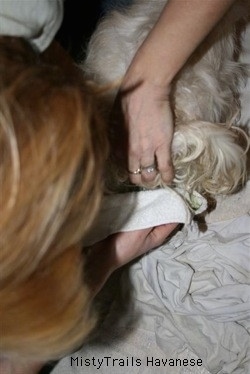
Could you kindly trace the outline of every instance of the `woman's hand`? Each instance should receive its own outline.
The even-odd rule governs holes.
[[[128,81],[128,76],[126,76],[126,80],[121,87],[121,106],[128,135],[128,168],[131,182],[138,185],[146,182],[148,183],[153,182],[159,172],[162,180],[166,183],[170,183],[173,178],[173,169],[171,157],[171,146],[173,134],[173,121],[172,112],[168,96],[168,88],[157,86],[147,81],[139,82],[133,85]]]
[[[105,283],[110,275],[118,268],[124,265],[152,249],[157,247],[163,243],[163,242],[178,225],[178,223],[171,223],[146,229],[137,230],[128,232],[123,232],[112,235],[103,241],[99,242],[88,248],[87,260],[85,265],[86,279],[87,282],[93,291],[94,295],[98,293]]]

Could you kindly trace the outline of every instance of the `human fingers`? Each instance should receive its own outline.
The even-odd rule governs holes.
[[[170,234],[176,229],[179,224],[180,223],[167,223],[169,224],[160,225],[155,227],[151,230],[147,236],[147,238],[145,244],[145,249],[149,250],[157,247],[161,245]]]
[[[158,173],[164,183],[169,184],[172,180],[174,175],[171,154],[171,150],[173,134],[173,119],[172,112],[169,101],[163,101],[151,104],[150,114],[146,115],[148,108],[142,108],[145,112],[139,120],[132,125],[130,124],[129,144],[128,159],[130,179],[132,183],[140,185],[141,184],[150,184],[155,181]]]
[[[169,99],[163,102],[162,110],[163,112],[163,117],[165,120],[162,131],[162,140],[160,139],[155,150],[155,155],[157,163],[158,171],[160,175],[162,181],[168,184],[171,182],[174,176],[174,171],[172,161],[172,142],[174,130],[173,119],[173,115]]]
[[[159,147],[156,151],[157,169],[162,181],[167,184],[171,183],[174,177],[174,169],[172,161],[171,152],[171,142],[166,142],[168,143],[164,145]],[[169,140],[169,137],[165,139]]]
[[[129,168],[129,173],[130,181],[135,184],[140,185],[145,183],[149,184],[154,181],[158,173],[157,163],[155,156],[155,149],[157,142],[154,137],[154,133],[153,128],[149,129],[149,125],[145,125],[144,129],[142,125],[138,126],[139,122],[131,129],[129,140],[128,162]],[[139,128],[138,130],[137,125]]]
[[[162,181],[169,185],[172,181],[174,176],[174,170],[171,155],[171,144],[167,145],[161,146],[156,150],[155,155],[150,156],[144,155],[139,165],[138,159],[138,157],[130,163],[133,165],[137,165],[137,167],[129,167],[129,173],[130,181],[135,184],[139,185],[145,183],[149,184],[155,181],[158,174],[160,174]],[[153,154],[153,152],[150,153]]]
[[[131,171],[132,168],[130,167],[128,173],[129,171],[130,181],[135,184],[139,185],[145,182],[150,183],[154,181],[158,173],[157,166],[155,162],[156,161],[150,160],[152,161],[142,161],[140,166],[138,166],[132,170]],[[138,164],[136,165],[140,164],[135,162],[132,164]]]
[[[142,183],[150,183],[154,181],[158,173],[158,167],[156,159],[154,155],[154,151],[155,150],[151,149],[147,152],[144,152],[141,159],[141,179]]]
[[[163,242],[169,235],[178,225],[178,223],[170,223],[150,228],[144,229],[127,232],[123,232],[116,234],[115,239],[115,256],[113,256],[113,260],[115,263],[115,269],[127,263],[158,246],[162,244]]]

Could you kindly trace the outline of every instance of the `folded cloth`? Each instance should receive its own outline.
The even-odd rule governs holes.
[[[104,198],[100,212],[95,222],[91,231],[86,237],[84,241],[84,245],[90,245],[105,238],[110,235],[117,232],[138,230],[156,226],[168,223],[178,223],[189,224],[194,214],[202,213],[207,207],[206,201],[202,196],[195,192],[190,197],[183,193],[183,198],[180,190],[179,193],[168,187],[167,188],[148,191],[143,191],[127,193],[122,193],[109,195]]]
[[[131,278],[134,289],[135,304],[137,313],[141,311],[140,328],[156,332],[156,340],[161,348],[168,356],[172,356],[186,348],[196,353],[202,360],[204,365],[213,373],[226,374],[230,373],[245,374],[249,372],[250,358],[250,339],[249,335],[250,305],[250,215],[245,215],[228,221],[209,224],[206,231],[201,232],[194,221],[188,228],[185,234],[185,239],[179,247],[175,237],[169,242],[144,257],[131,268]]]
[[[188,229],[188,234],[185,238],[185,242],[177,249],[176,246],[166,245],[161,246],[158,250],[153,252],[148,256],[144,256],[142,260],[142,269],[151,287],[169,310],[174,313],[196,316],[203,315],[211,320],[219,322],[236,321],[250,318],[250,288],[249,284],[250,268],[250,216],[246,215],[231,221],[227,221],[223,224],[211,224],[203,234],[194,222]]]
[[[44,51],[51,43],[62,22],[63,16],[63,0],[0,0],[0,35],[22,37],[28,40],[40,51]]]

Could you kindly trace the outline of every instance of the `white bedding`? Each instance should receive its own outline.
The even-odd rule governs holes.
[[[125,270],[119,286],[122,292],[110,301],[110,309],[97,338],[86,345],[73,355],[62,359],[54,369],[52,374],[68,374],[79,373],[94,374],[98,373],[133,374],[141,373],[196,374],[246,374],[250,372],[250,284],[250,182],[242,192],[231,197],[219,200],[216,210],[207,217],[207,230],[201,232],[195,223],[188,225],[168,243],[147,255],[129,267],[129,279]],[[241,99],[243,108],[242,121],[249,125],[250,111],[250,82]],[[250,26],[245,41],[246,48],[250,47]],[[243,58],[250,61],[250,48]],[[178,357],[181,361],[175,361]]]

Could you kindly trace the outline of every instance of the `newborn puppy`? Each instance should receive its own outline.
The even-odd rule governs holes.
[[[238,127],[233,126],[239,112],[238,91],[246,76],[246,68],[236,60],[239,49],[237,28],[238,22],[243,20],[247,12],[244,1],[236,1],[232,7],[186,63],[173,83],[171,101],[175,119],[175,132],[172,147],[172,156],[175,172],[173,186],[183,188],[189,192],[195,190],[201,193],[211,195],[232,193],[243,185],[246,179],[246,143],[248,139]],[[146,0],[134,0],[132,5],[124,10],[114,11],[109,14],[101,21],[89,42],[86,59],[81,65],[86,77],[101,85],[113,83],[122,78],[126,71],[137,50],[153,27],[167,1],[163,0],[150,1]],[[120,166],[109,165],[109,169],[114,168],[113,182],[115,186],[118,178],[122,183],[129,180],[127,170],[120,170]],[[106,95],[106,111],[110,113],[118,90],[113,90]],[[165,185],[158,175],[154,187]]]
[[[96,316],[90,307],[94,295],[84,280],[84,265],[81,242],[83,237],[88,230],[98,210],[103,190],[102,174],[108,148],[104,122],[100,116],[96,95],[61,54],[59,49],[41,57],[23,39],[8,37],[0,37],[0,152],[1,156],[0,169],[0,236],[1,240],[0,263],[0,314],[1,328],[0,351],[0,367],[4,368],[8,359],[17,362],[21,368],[23,362],[44,362],[61,357],[79,345],[95,324]]]

